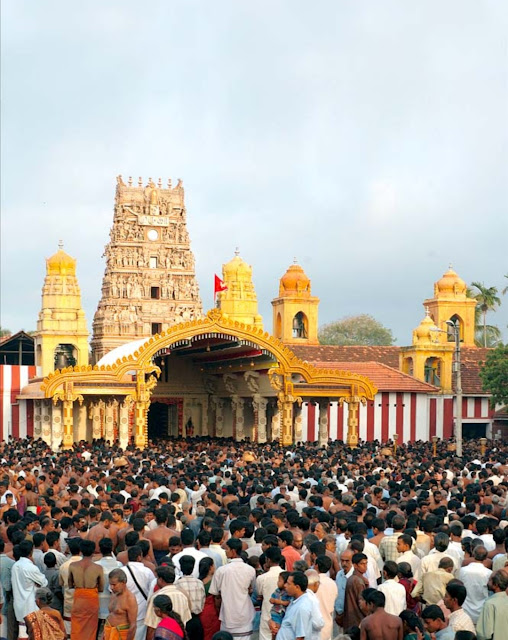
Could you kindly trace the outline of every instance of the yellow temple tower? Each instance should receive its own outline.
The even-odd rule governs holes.
[[[311,282],[301,266],[295,262],[288,269],[280,281],[279,292],[279,297],[272,301],[273,311],[273,334],[285,343],[290,344],[306,344],[315,345],[319,344],[318,335],[318,314],[319,298],[311,296]]]
[[[417,328],[413,331],[412,346],[400,348],[399,367],[402,371],[420,380],[441,388],[443,393],[452,393],[452,364],[455,344],[447,341],[447,332],[438,328],[427,310],[426,315]]]
[[[76,273],[76,260],[63,251],[63,246],[60,241],[58,252],[46,260],[46,275],[42,291],[42,303],[37,324],[37,330],[34,335],[35,341],[36,365],[40,368],[38,374],[46,376],[55,369],[73,365],[87,365],[89,360],[88,333],[85,315],[81,303],[81,295]]]
[[[450,266],[449,270],[434,284],[434,297],[423,302],[428,309],[430,316],[440,330],[446,330],[446,322],[450,320],[459,322],[461,342],[464,347],[475,347],[475,308],[477,303],[475,299],[467,297],[467,285]],[[454,338],[450,334],[448,341],[453,342]]]
[[[238,321],[259,328],[263,328],[263,323],[262,318],[258,311],[257,297],[252,279],[252,267],[245,262],[239,255],[239,251],[237,250],[233,259],[223,265],[222,271],[223,279],[227,289],[217,294],[218,307],[226,317],[234,321]]]

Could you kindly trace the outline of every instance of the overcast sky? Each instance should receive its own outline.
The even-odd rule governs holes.
[[[267,330],[272,330],[271,299],[277,295],[279,279],[295,256],[312,279],[313,293],[321,298],[320,324],[351,314],[370,313],[393,330],[399,345],[410,344],[412,330],[424,316],[422,301],[433,294],[433,284],[451,264],[468,283],[475,280],[503,289],[508,271],[508,7],[502,0],[240,1],[140,0],[92,1],[13,0],[2,3],[1,258],[1,324],[13,331],[35,329],[45,271],[45,258],[56,251],[59,238],[78,261],[78,275],[90,331],[105,264],[101,257],[112,224],[115,175],[183,179],[191,240],[204,307],[211,308],[213,277],[239,246],[242,257],[253,265],[255,286]],[[500,310],[489,318],[508,334],[508,294]]]

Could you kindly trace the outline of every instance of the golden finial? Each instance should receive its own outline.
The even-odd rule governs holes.
[[[168,178],[167,185],[169,190],[170,189],[172,188],[172,182],[171,178]]]
[[[59,240],[58,245],[59,250],[63,250],[64,244],[63,245],[63,240]]]
[[[162,187],[162,180],[159,176],[158,183],[158,188],[161,189]]]
[[[235,252],[235,256],[239,256],[240,253],[239,248],[240,247],[236,247]]]
[[[133,182],[132,176],[129,176],[129,178],[128,182],[129,186],[132,186]]]
[[[139,177],[138,182],[138,187],[142,187],[143,185],[142,177]]]
[[[295,257],[294,257],[293,261],[293,265],[294,263],[295,265],[298,264],[297,258]]]

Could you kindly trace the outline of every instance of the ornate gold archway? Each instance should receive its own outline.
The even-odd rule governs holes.
[[[144,446],[147,441],[147,417],[151,395],[161,371],[154,363],[154,358],[158,352],[183,339],[190,339],[200,335],[217,333],[249,341],[272,354],[276,362],[269,370],[270,381],[277,394],[279,408],[282,412],[282,445],[292,444],[293,416],[293,403],[301,403],[303,386],[320,391],[349,404],[347,443],[355,447],[358,442],[358,412],[359,404],[373,399],[377,390],[368,378],[346,371],[318,368],[300,359],[281,341],[261,329],[228,319],[217,309],[211,309],[204,318],[179,324],[150,338],[130,355],[124,356],[111,365],[70,367],[50,373],[41,386],[46,398],[52,398],[55,404],[61,401],[63,406],[63,447],[70,447],[73,443],[73,403],[77,400],[82,402],[85,395],[123,395],[128,403],[134,403],[135,441],[138,446]]]

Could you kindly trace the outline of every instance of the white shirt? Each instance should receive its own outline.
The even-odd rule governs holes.
[[[493,534],[487,534],[489,533],[478,536],[484,543],[484,545],[488,552],[495,550],[496,544],[493,538]]]
[[[155,583],[156,583],[156,579],[152,571],[140,562],[128,562],[127,566],[122,568],[127,577],[127,587],[135,597],[138,605],[138,611],[137,620],[144,623],[147,607],[147,600],[139,590],[134,581],[131,572],[133,573],[138,583],[148,598]]]
[[[280,567],[271,567],[269,571],[257,577],[256,582],[256,593],[262,597],[261,620],[260,618],[259,639],[262,640],[272,640],[272,635],[269,626],[271,607],[270,599],[277,586],[279,574],[283,571]]]
[[[255,587],[256,574],[255,570],[240,559],[233,559],[226,565],[216,570],[210,586],[209,593],[216,596],[221,595],[221,605],[219,617],[222,624],[222,629],[239,634],[252,632],[255,612],[248,589]]]
[[[180,558],[186,555],[191,556],[195,558],[195,563],[193,571],[191,575],[196,578],[200,577],[199,576],[199,564],[202,559],[208,557],[207,555],[193,547],[186,547],[181,552],[177,554],[172,558],[175,568],[175,572],[177,577],[182,577],[182,573],[180,569]]]
[[[14,564],[12,568],[11,578],[13,595],[14,611],[18,622],[23,623],[24,617],[38,609],[35,600],[35,592],[37,588],[46,587],[48,583],[46,578],[30,559],[23,557]]]
[[[458,578],[463,582],[467,592],[467,596],[462,607],[469,615],[476,625],[483,605],[488,596],[488,590],[487,585],[492,571],[479,562],[474,562],[462,568],[459,573]]]
[[[406,609],[406,592],[404,586],[397,582],[393,579],[389,579],[378,586],[378,590],[384,594],[386,599],[385,610],[388,613],[397,616],[399,616],[402,611]]]
[[[410,550],[408,550],[401,555],[397,560],[397,564],[404,562],[410,564],[412,570],[413,576],[418,583],[421,578],[421,561],[419,557]]]

